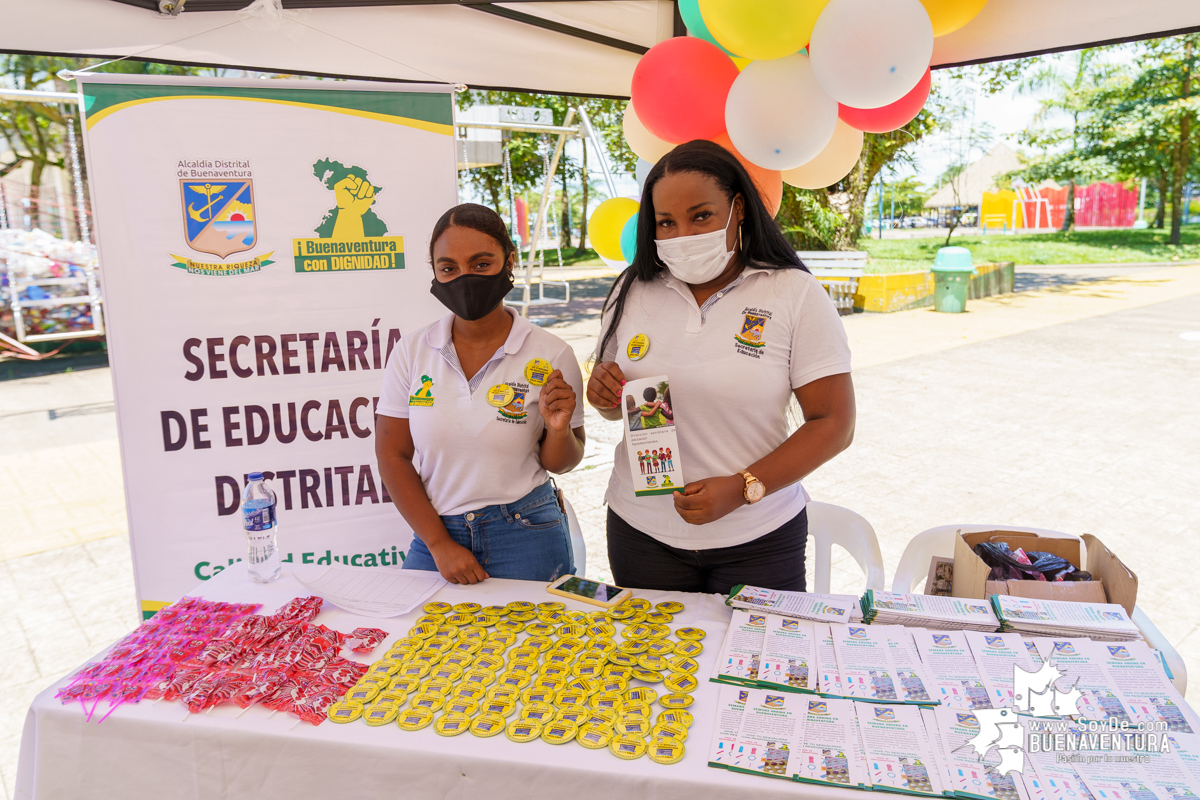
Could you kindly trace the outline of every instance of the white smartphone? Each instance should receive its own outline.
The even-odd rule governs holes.
[[[605,608],[613,608],[633,596],[632,590],[582,578],[568,574],[547,585],[547,592]]]

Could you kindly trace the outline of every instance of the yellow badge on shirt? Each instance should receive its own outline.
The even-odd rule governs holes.
[[[636,361],[640,360],[647,354],[649,347],[649,338],[644,334],[640,333],[631,338],[627,346],[627,356],[632,361]]]
[[[526,363],[524,374],[531,385],[540,386],[545,385],[550,374],[553,370],[551,363],[543,359],[535,358]]]
[[[494,407],[499,408],[507,405],[512,402],[515,392],[513,388],[504,384],[499,384],[492,387],[488,390],[487,399],[488,404]]]

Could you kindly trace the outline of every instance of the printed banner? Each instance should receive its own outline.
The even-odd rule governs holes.
[[[627,382],[623,388],[627,451],[632,472],[636,496],[661,495],[683,490],[682,468],[678,454],[678,443],[668,378],[664,375]]]
[[[457,201],[452,96],[448,87],[292,80],[230,80],[87,74],[78,80],[85,114],[85,149],[98,234],[129,522],[139,600],[147,616],[246,555],[239,509],[247,472],[264,471],[279,500],[280,546],[285,563],[399,566],[412,533],[395,509],[378,473],[373,450],[374,416],[384,365],[402,335],[446,313],[428,291],[431,273],[423,254],[436,219]]]

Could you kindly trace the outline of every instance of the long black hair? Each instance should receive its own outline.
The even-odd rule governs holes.
[[[502,269],[512,271],[514,265],[510,261],[516,249],[507,227],[500,215],[491,208],[473,203],[464,203],[447,210],[436,223],[430,238],[429,257],[432,265],[435,244],[449,227],[455,226],[469,228],[491,236],[502,249]]]
[[[650,282],[667,267],[658,259],[655,243],[656,215],[653,202],[653,188],[667,174],[694,173],[712,178],[730,201],[740,194],[744,201],[739,254],[743,264],[770,269],[799,269],[807,271],[766,208],[750,175],[736,157],[720,145],[704,140],[694,140],[677,146],[657,162],[647,176],[643,191],[636,232],[636,252],[633,262],[614,283],[604,303],[604,313],[613,315],[595,353],[595,361],[601,361],[606,348],[615,335],[634,281]]]

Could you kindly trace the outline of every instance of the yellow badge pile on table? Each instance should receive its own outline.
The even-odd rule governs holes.
[[[671,764],[683,759],[692,715],[687,709],[692,703],[704,631],[691,627],[671,628],[669,622],[685,608],[678,602],[663,602],[653,607],[645,599],[633,598],[610,610],[574,611],[559,602],[514,602],[504,605],[428,603],[416,623],[329,712],[330,722],[348,723],[360,719],[373,727],[396,723],[402,730],[415,731],[431,725],[439,735],[455,736],[468,731],[481,738],[504,733],[512,742],[525,743],[537,738],[554,745],[575,741],[589,749],[606,748],[619,758],[630,760],[646,755],[657,763]]]

